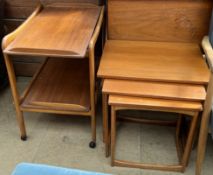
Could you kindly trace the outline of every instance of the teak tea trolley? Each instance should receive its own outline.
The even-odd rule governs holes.
[[[208,98],[209,94],[208,90],[212,85],[210,80],[211,74],[199,46],[203,37],[207,34],[212,7],[212,1],[167,1],[166,3],[161,1],[131,0],[108,0],[107,9],[107,28],[108,34],[100,65],[98,72],[98,76],[103,79],[103,86],[102,90],[103,96],[103,136],[106,147],[106,156],[111,155],[111,165],[171,171],[177,171],[184,172],[188,163],[197,124],[199,113],[207,108],[203,104]],[[179,161],[176,165],[155,164],[125,161],[127,160],[116,160],[115,156],[116,130],[116,118],[121,118],[122,120],[140,122],[151,124],[168,125],[176,126],[176,142]],[[126,109],[131,110],[143,110],[160,111],[178,113],[178,118],[175,124],[170,121],[156,121],[130,116],[124,118],[124,116],[117,116],[117,111]],[[186,142],[180,142],[180,132],[182,120],[185,115],[192,119],[187,136]],[[111,106],[111,118],[109,110]]]
[[[16,30],[4,38],[3,45],[4,55],[11,87],[21,134],[21,139],[26,141],[27,137],[23,115],[23,112],[37,112],[61,114],[74,115],[79,115],[91,117],[92,139],[89,146],[93,148],[96,146],[96,125],[95,108],[96,98],[95,75],[95,48],[96,42],[101,31],[104,12],[103,7],[90,4],[64,3],[56,3],[43,6],[42,3],[29,18]],[[17,85],[11,55],[18,55],[41,56],[47,57],[43,64],[34,76],[31,82],[22,95],[20,96],[17,89]]]

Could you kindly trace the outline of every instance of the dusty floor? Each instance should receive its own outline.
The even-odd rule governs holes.
[[[42,163],[46,164],[80,169],[94,171],[123,175],[175,175],[180,173],[167,172],[144,170],[127,168],[113,167],[110,166],[110,159],[104,157],[104,145],[102,141],[101,110],[99,111],[97,129],[97,149],[91,149],[87,146],[90,141],[90,126],[89,119],[82,117],[54,115],[50,114],[29,113],[25,113],[26,124],[28,136],[28,140],[26,142],[22,142],[19,138],[19,130],[17,126],[10,90],[9,88],[0,93],[0,175],[10,175],[17,163],[22,162]],[[118,128],[118,140],[116,156],[119,158],[130,160],[150,162],[173,163],[177,162],[175,145],[174,140],[174,129],[169,127],[162,127],[138,124],[121,123]],[[213,142],[209,137],[209,140],[205,163],[203,167],[203,175],[212,175],[213,169]],[[184,174],[187,175],[194,175],[195,171],[195,165],[196,149],[194,149],[192,153],[189,165]],[[21,90],[27,83],[29,79],[23,78],[18,78],[18,85]],[[156,114],[157,113],[152,113],[142,112],[142,115],[149,116]],[[158,116],[166,114],[159,113]]]

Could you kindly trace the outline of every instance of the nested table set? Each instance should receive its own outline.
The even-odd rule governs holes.
[[[142,168],[177,171],[184,171],[188,162],[197,123],[199,112],[203,110],[203,103],[206,98],[206,92],[205,87],[208,82],[210,77],[210,73],[197,44],[171,43],[166,43],[129,41],[117,41],[107,40],[99,69],[98,74],[103,80],[103,102],[104,138],[106,146],[106,155],[109,156],[109,146],[111,145],[111,151],[112,165],[126,166]],[[180,115],[176,125],[176,142],[180,164],[176,165],[161,165],[132,162],[121,160],[116,160],[115,156],[116,138],[116,112],[122,110],[128,110],[145,110],[171,112],[190,116],[191,122],[187,139],[186,144],[182,145],[179,138],[180,134],[182,115]],[[111,105],[111,125],[109,122],[108,105]],[[153,121],[146,120],[142,118],[141,122],[153,124]],[[164,121],[155,121],[155,124],[163,125]],[[133,122],[135,118],[130,118]],[[140,118],[135,121],[140,122]]]
[[[26,140],[27,136],[25,126],[23,115],[24,111],[33,112],[38,112],[75,115],[79,115],[91,117],[92,137],[92,142],[90,142],[90,147],[95,147],[96,143],[96,129],[95,106],[96,102],[95,67],[95,45],[101,30],[104,12],[104,7],[89,4],[58,3],[44,6],[41,4],[28,19],[28,20],[12,33],[5,37],[3,41],[3,45],[4,55],[13,96],[22,140]],[[16,80],[11,58],[12,55],[18,55],[41,56],[48,57],[34,76],[31,82],[22,95],[20,96],[17,89]]]
[[[195,132],[199,115],[203,111],[208,110],[204,104],[210,103],[211,90],[212,84],[210,67],[204,58],[200,46],[202,38],[208,33],[208,29],[212,5],[212,1],[201,1],[197,2],[187,1],[171,1],[164,3],[160,1],[131,1],[109,0],[107,6],[107,27],[108,35],[98,72],[98,77],[102,78],[103,82],[102,92],[103,94],[103,116],[104,140],[106,147],[106,156],[111,155],[111,164],[117,166],[135,167],[139,168],[176,171],[184,172],[189,160],[193,142],[195,137]],[[179,163],[173,165],[142,163],[116,159],[116,123],[119,118],[123,120],[162,125],[175,125],[176,129],[175,138]],[[158,111],[178,113],[178,118],[175,124],[170,121],[152,120],[130,116],[126,117],[122,116],[118,116],[118,112],[124,110],[139,110]],[[186,141],[182,142],[183,138],[181,131],[182,120],[186,116],[191,120],[186,137]]]
[[[165,6],[164,1],[128,0],[107,0],[107,38],[97,76],[102,79],[103,121],[103,138],[106,145],[106,156],[111,155],[112,165],[124,166],[151,169],[177,171],[184,171],[188,163],[198,121],[199,114],[207,115],[212,91],[212,75],[210,69],[212,65],[207,63],[199,46],[203,37],[208,32],[208,25],[212,8],[211,0],[191,1],[168,1]],[[95,45],[101,30],[104,13],[104,8],[100,6],[73,3],[67,4],[58,3],[44,6],[40,5],[24,24],[15,31],[4,38],[3,43],[4,55],[15,105],[22,140],[26,140],[27,136],[23,116],[23,111],[87,116],[91,117],[92,137],[90,147],[94,148],[96,139],[96,120],[95,115],[96,93],[96,76]],[[177,165],[150,164],[116,159],[116,125],[118,117],[124,120],[152,124],[171,125],[176,127],[175,139],[179,161]],[[34,76],[32,81],[21,96],[18,93],[11,55],[45,56],[47,58]],[[117,112],[123,110],[142,110],[178,113],[178,119],[165,121],[140,118],[118,116]],[[190,123],[185,143],[181,141],[183,137],[181,133],[182,120],[186,115],[190,119]]]

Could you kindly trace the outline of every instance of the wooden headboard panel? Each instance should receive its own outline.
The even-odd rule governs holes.
[[[158,41],[183,42],[200,42],[202,37],[208,33],[210,19],[213,1],[211,0],[108,0],[108,39],[129,40],[135,40]]]

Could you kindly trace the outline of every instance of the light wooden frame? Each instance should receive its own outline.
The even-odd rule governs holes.
[[[190,116],[191,118],[191,122],[188,135],[186,142],[185,149],[183,149],[183,154],[181,151],[179,139],[180,133],[180,128],[182,117],[180,114],[176,127],[176,141],[177,151],[179,159],[179,164],[175,165],[165,165],[157,164],[139,163],[121,160],[116,160],[115,157],[115,153],[116,133],[116,121],[117,115],[116,117],[116,112],[120,110],[149,110],[162,111],[167,112],[172,110],[170,108],[166,109],[162,108],[162,109],[157,108],[157,109],[153,108],[153,109],[142,107],[132,105],[126,106],[127,105],[122,106],[121,104],[114,105],[116,104],[111,104],[111,165],[114,166],[118,166],[129,167],[138,168],[149,169],[167,171],[171,171],[184,172],[189,160],[190,155],[194,138],[195,136],[195,131],[197,124],[198,119],[199,111],[192,111],[174,110],[173,112],[181,114],[186,114]]]
[[[104,127],[103,134],[103,139],[105,143],[106,147],[106,156],[109,156],[109,147],[108,147],[110,143],[110,129],[109,116],[108,118],[109,113],[108,102],[108,98],[110,94],[103,93],[102,95],[103,115],[103,129]],[[117,40],[121,39],[123,40],[128,39],[132,41],[133,40],[143,40],[144,38],[145,37],[139,38],[137,34],[136,37],[134,38],[130,38],[130,35],[126,36],[125,33],[128,30],[125,28],[128,24],[124,27],[124,21],[127,19],[119,12],[122,11],[128,11],[128,2],[124,2],[122,7],[123,7],[122,10],[118,11],[119,17],[122,17],[122,22],[117,19],[119,19],[118,17],[113,20],[113,18],[111,18],[111,22],[114,22],[114,24],[119,25],[119,22],[121,25],[118,31],[116,27],[116,30],[114,25],[114,28],[110,30],[116,33],[117,32],[123,32],[122,38],[121,35],[115,35],[110,39],[117,39]],[[213,78],[211,78],[211,80],[202,85],[209,88],[207,88],[207,96],[206,101],[204,100],[204,104],[205,102],[203,115],[205,115],[210,112],[209,111],[210,109],[206,111],[207,108],[211,108],[209,102],[211,97],[213,86],[212,87],[213,82]],[[212,2],[208,1],[210,2],[206,2],[205,8],[206,10],[208,5],[208,11],[204,11],[208,13],[207,16],[209,17],[203,17],[204,21],[208,24],[211,11],[212,7]],[[180,40],[184,41],[191,42],[192,37],[186,38],[184,39],[185,35],[181,35],[184,37],[182,38],[173,38],[176,35],[172,35],[172,40],[174,42],[180,42]],[[132,31],[133,36],[136,32],[138,34],[142,30],[138,30],[140,24],[137,21],[134,25],[130,25],[132,26]],[[201,39],[206,32],[204,30],[204,32],[200,34],[200,37],[196,38],[196,36],[193,40],[193,42],[200,42]],[[200,28],[205,28],[206,31],[209,30],[205,27],[208,25],[200,25],[199,30],[197,31],[201,32]],[[170,39],[165,39],[165,35],[161,35],[162,38],[160,38],[164,41],[171,41],[171,37]],[[133,7],[137,7],[137,9],[135,13],[141,13],[140,9],[139,11],[137,5],[139,4],[137,4]],[[202,120],[203,125],[207,125],[204,120],[208,120],[203,117]],[[118,9],[117,7],[119,7],[118,2],[113,10]],[[184,111],[170,111],[173,112],[177,112],[181,113]],[[203,133],[202,137],[206,131],[203,131],[199,134]],[[110,33],[108,30],[108,36],[109,38]],[[200,161],[202,161],[200,155],[199,157]],[[173,2],[178,4],[180,2]],[[196,18],[195,16],[194,20],[197,21]],[[130,21],[131,24],[135,22]],[[108,23],[108,28],[109,30],[109,26],[111,27]],[[189,32],[190,37],[192,33]],[[198,164],[197,166],[197,170],[199,168]],[[104,78],[110,78],[108,77],[101,77]],[[133,16],[129,16],[130,19]],[[149,24],[150,20],[147,20],[148,22]],[[152,31],[156,32],[156,29]],[[148,40],[152,40],[153,38],[151,39],[146,39]],[[200,10],[201,12],[204,8]],[[137,27],[135,29],[135,26],[139,26]],[[114,2],[112,1],[112,3],[116,3]],[[159,38],[157,38],[158,42]],[[126,6],[123,5],[124,3]],[[188,31],[187,28],[186,31]],[[150,35],[147,36],[150,37]],[[213,77],[212,74],[211,77]],[[201,3],[203,2],[198,2]],[[137,15],[140,16],[142,15]],[[176,27],[175,30],[177,29]],[[156,35],[151,35],[154,36]],[[212,60],[211,63],[213,62]],[[212,65],[211,68],[212,70]],[[113,78],[115,77],[110,77]],[[201,174],[196,174],[199,175]]]
[[[90,142],[91,147],[95,147],[96,143],[96,114],[95,110],[96,104],[95,95],[96,97],[95,86],[95,76],[96,78],[95,71],[95,46],[99,35],[101,31],[102,24],[104,16],[104,7],[102,6],[99,18],[97,22],[96,27],[91,39],[88,47],[87,54],[89,58],[89,68],[90,90],[90,102],[91,106],[89,111],[87,112],[70,111],[54,110],[42,110],[33,108],[29,109],[30,108],[26,109],[20,107],[20,105],[23,99],[26,95],[30,88],[32,83],[36,78],[41,69],[39,69],[32,79],[32,81],[28,87],[24,92],[22,96],[20,96],[18,91],[17,88],[16,78],[12,61],[12,59],[9,54],[4,53],[4,56],[8,74],[10,84],[13,98],[16,111],[16,115],[18,123],[20,130],[21,139],[26,141],[27,137],[27,136],[25,124],[23,114],[24,111],[31,112],[36,112],[53,113],[60,114],[75,115],[79,115],[91,117],[92,138],[92,142]],[[13,42],[16,37],[25,27],[43,8],[42,4],[40,4],[28,19],[19,27],[13,32],[12,33],[7,35],[3,40],[2,45],[3,50],[5,50],[10,43]]]

